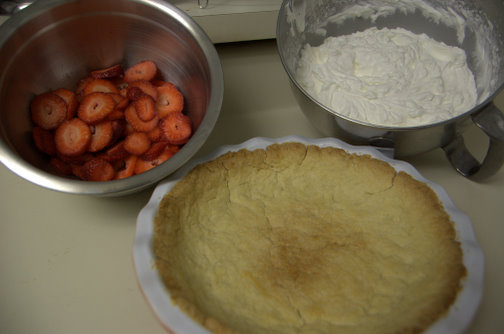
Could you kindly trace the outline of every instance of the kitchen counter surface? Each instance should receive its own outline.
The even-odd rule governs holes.
[[[35,333],[40,334],[77,333],[166,333],[150,309],[137,284],[132,258],[132,249],[137,215],[151,195],[153,188],[128,196],[116,198],[85,197],[54,192],[29,183],[0,165],[0,333]],[[210,138],[197,155],[204,155],[220,145],[239,143],[256,136],[277,137],[295,134],[313,138],[321,136],[308,122],[298,107],[290,90],[288,80],[277,54],[274,40],[217,45],[225,75],[225,96],[220,118]],[[408,159],[425,177],[443,186],[457,206],[468,214],[472,222],[478,239],[486,255],[485,282],[484,294],[480,309],[467,333],[472,334],[504,333],[504,285],[503,247],[504,227],[504,169],[485,183],[474,183],[458,175],[450,166],[441,150],[437,150]],[[465,136],[475,151],[481,151],[487,141],[476,128],[470,128]],[[499,96],[495,102],[504,111],[504,97]]]

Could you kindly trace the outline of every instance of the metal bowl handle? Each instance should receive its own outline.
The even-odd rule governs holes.
[[[494,103],[490,103],[480,111],[472,115],[472,121],[490,138],[489,146],[485,158],[481,163],[469,152],[464,143],[463,138],[459,135],[451,142],[442,147],[448,159],[452,165],[459,173],[468,178],[475,181],[482,181],[498,172],[501,167],[504,163],[504,114],[496,107]]]

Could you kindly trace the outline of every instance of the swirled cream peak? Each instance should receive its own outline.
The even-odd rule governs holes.
[[[429,124],[452,118],[471,109],[477,102],[477,93],[473,75],[467,65],[465,52],[461,49],[438,42],[423,34],[418,35],[401,28],[391,29],[370,28],[364,31],[342,36],[326,38],[322,44],[315,47],[306,45],[302,51],[296,75],[296,79],[305,90],[320,102],[334,111],[349,118],[375,125],[408,127]]]

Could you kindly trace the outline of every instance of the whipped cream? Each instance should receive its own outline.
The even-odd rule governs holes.
[[[467,111],[476,105],[478,97],[474,77],[467,65],[466,54],[462,49],[438,42],[424,34],[415,34],[402,28],[390,29],[371,28],[364,31],[342,36],[326,38],[322,44],[315,47],[307,45],[303,48],[296,73],[296,79],[305,90],[320,102],[334,111],[351,119],[377,125],[406,127],[430,124],[449,119]]]

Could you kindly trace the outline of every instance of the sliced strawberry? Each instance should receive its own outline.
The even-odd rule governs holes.
[[[54,170],[56,174],[68,176],[73,174],[72,167],[70,164],[57,157],[52,157],[50,160],[50,164],[51,166]]]
[[[181,93],[173,83],[165,83],[164,85],[157,87],[158,95],[156,102],[156,109],[160,118],[166,117],[169,113],[176,112],[182,112],[184,105],[184,101],[183,96]]]
[[[146,122],[152,120],[155,116],[156,118],[155,101],[148,95],[144,95],[138,99],[134,102],[134,106],[138,117],[141,120]]]
[[[129,100],[121,95],[117,93],[109,93],[109,95],[113,98],[115,102],[115,106],[113,111],[107,116],[107,120],[115,120],[124,119],[124,109],[128,106],[129,102]]]
[[[122,67],[120,64],[116,64],[106,68],[92,71],[90,72],[91,77],[99,79],[107,79],[114,78],[122,76],[124,72]]]
[[[135,174],[139,174],[147,171],[161,164],[166,161],[170,158],[175,154],[169,149],[164,148],[166,149],[156,158],[150,161],[141,159],[141,158],[137,159],[135,166]]]
[[[54,139],[57,151],[61,154],[67,156],[77,156],[83,154],[87,149],[91,141],[91,131],[88,125],[77,117],[62,123],[56,130],[54,135]]]
[[[136,162],[138,158],[136,155],[131,155],[124,160],[122,168],[118,170],[117,171],[114,179],[123,179],[127,177],[133,176],[134,174]]]
[[[95,92],[84,96],[83,100],[79,106],[77,113],[79,118],[89,124],[93,124],[99,122],[103,120],[114,110],[115,102],[112,96],[109,94],[101,92]]]
[[[88,181],[105,181],[112,180],[115,175],[115,171],[110,163],[103,159],[99,158],[95,158],[83,164],[81,168],[82,178]]]
[[[126,121],[125,127],[124,130],[123,135],[126,136],[132,133],[137,132],[137,130],[131,126],[131,124]]]
[[[163,133],[164,138],[170,143],[176,145],[181,145],[187,142],[190,138],[192,134],[192,124],[191,119],[187,116],[180,112],[173,112],[161,120],[159,126]]]
[[[79,155],[73,156],[67,156],[60,154],[57,155],[58,158],[67,163],[70,165],[82,165],[86,162],[94,158],[94,155],[88,152]]]
[[[120,91],[127,88],[128,84],[129,83],[124,82],[123,78],[122,77],[119,77],[115,78],[109,79],[119,90]]]
[[[120,120],[125,118],[124,115],[124,111],[122,110],[114,109],[106,118],[106,120],[114,121],[116,120]]]
[[[150,81],[156,76],[157,72],[157,67],[155,63],[147,60],[148,61],[143,61],[136,64],[130,67],[125,71],[123,80],[128,83],[135,81],[142,80]]]
[[[125,111],[125,118],[134,130],[140,132],[147,132],[153,129],[158,125],[159,119],[157,115],[149,121],[143,121],[139,118],[134,104],[130,104]]]
[[[38,95],[32,100],[30,108],[32,119],[34,123],[44,129],[49,130],[55,129],[66,119],[67,111],[67,106],[65,100],[53,93],[43,93]]]
[[[151,141],[152,142],[158,142],[163,140],[163,134],[159,126],[156,126],[156,127],[147,133],[149,138]]]
[[[64,88],[60,88],[58,89],[57,89],[52,92],[60,97],[66,102],[67,106],[67,110],[66,119],[68,120],[74,117],[75,115],[78,103],[76,94],[74,92]]]
[[[119,92],[120,95],[126,98],[128,98],[128,91],[127,86],[122,88],[121,88]]]
[[[162,86],[166,84],[166,81],[158,79],[154,79],[149,82],[156,87]]]
[[[151,96],[154,100],[157,100],[158,94],[157,89],[151,82],[143,80],[140,80],[129,83],[128,88],[128,96],[130,95],[129,90],[134,90],[135,92],[138,88],[143,94],[141,95],[147,95]],[[140,93],[136,92],[131,96],[140,95],[138,94]],[[133,99],[131,100],[135,100],[137,99]]]
[[[103,121],[101,122],[90,126],[92,134],[91,141],[88,150],[90,152],[97,152],[103,149],[108,146],[111,142],[113,138],[114,132],[113,121]]]
[[[117,119],[119,120],[114,120],[112,121],[113,129],[113,137],[111,141],[111,145],[118,141],[119,139],[123,138],[125,133],[126,129],[127,122],[123,119]]]
[[[46,130],[40,127],[36,126],[32,129],[32,135],[35,145],[39,151],[48,155],[52,156],[57,153],[55,144],[53,134],[50,130]]]
[[[109,93],[118,93],[120,92],[116,85],[112,82],[110,80],[104,79],[93,79],[86,85],[83,91],[83,95],[85,96],[92,93],[96,92]]]
[[[84,177],[82,171],[82,167],[83,165],[70,164],[72,170],[72,174],[78,178],[84,180]]]
[[[168,144],[166,148],[167,149],[171,151],[171,152],[175,154],[176,153],[180,151],[180,146],[178,145]]]
[[[119,93],[109,93],[109,95],[111,95],[114,100],[115,104],[115,109],[122,110],[124,110],[127,106],[129,103],[129,102],[128,98],[124,97]]]
[[[126,159],[130,154],[125,150],[124,145],[124,141],[120,141],[111,147],[111,148],[107,149],[103,156],[104,159],[110,162]]]
[[[116,173],[118,171],[123,169],[125,165],[125,159],[127,159],[127,157],[123,159],[119,160],[109,161],[108,157],[102,152],[96,155],[96,158],[100,158],[110,163]]]
[[[151,142],[146,133],[142,132],[136,132],[127,136],[124,141],[124,146],[125,150],[132,154],[140,155],[146,152],[151,146]]]
[[[146,94],[138,87],[128,87],[126,95],[128,100],[135,101]]]
[[[158,165],[156,160],[147,161],[140,158],[139,157],[135,163],[134,174],[137,175],[145,172],[157,166]]]
[[[149,161],[156,159],[165,149],[169,144],[165,142],[156,142],[151,145],[149,149],[140,156],[140,158],[144,160]]]
[[[77,99],[79,102],[81,101],[83,96],[84,96],[84,90],[87,85],[92,81],[95,79],[91,77],[86,77],[82,79],[81,79],[77,85],[75,92]]]

